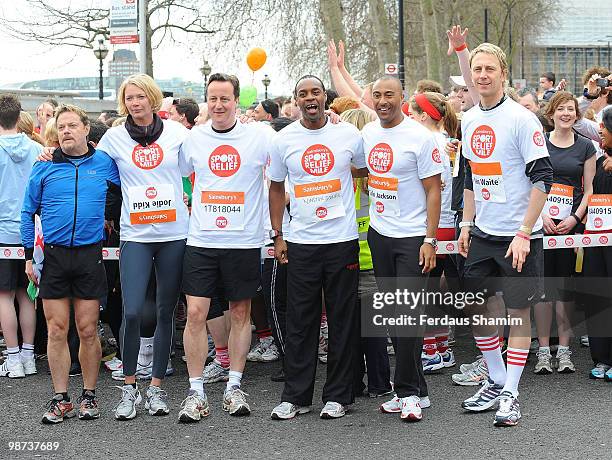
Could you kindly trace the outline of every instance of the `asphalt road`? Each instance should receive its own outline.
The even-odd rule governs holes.
[[[40,424],[45,402],[52,396],[46,361],[38,361],[39,374],[19,381],[0,379],[0,459],[25,458],[51,458],[84,459],[137,457],[142,459],[221,458],[409,458],[555,458],[612,459],[612,383],[590,380],[585,376],[591,364],[587,349],[573,346],[577,374],[537,376],[532,373],[534,358],[528,363],[521,386],[520,399],[523,417],[519,426],[511,428],[495,428],[492,423],[493,413],[475,414],[463,412],[459,403],[475,391],[475,387],[459,387],[452,384],[449,370],[428,377],[432,406],[424,411],[424,421],[414,424],[401,423],[399,416],[383,414],[378,411],[379,399],[359,398],[345,418],[323,421],[317,416],[322,406],[320,397],[325,375],[325,365],[319,365],[313,411],[289,421],[272,421],[269,416],[271,410],[279,401],[282,384],[270,382],[269,375],[278,368],[278,363],[247,365],[243,388],[248,393],[253,412],[250,417],[232,418],[221,410],[223,383],[206,386],[212,414],[197,425],[178,425],[176,416],[188,385],[185,364],[178,358],[174,358],[176,373],[166,381],[172,412],[168,417],[151,417],[141,409],[136,419],[128,422],[114,421],[112,410],[121,393],[106,370],[102,369],[98,390],[103,413],[101,419],[87,422],[71,419],[54,427]],[[8,441],[59,441],[61,449],[53,455],[41,452],[8,452]],[[455,348],[459,363],[474,360],[475,349],[466,335],[461,335]],[[75,376],[70,383],[73,398],[80,393],[81,379]]]

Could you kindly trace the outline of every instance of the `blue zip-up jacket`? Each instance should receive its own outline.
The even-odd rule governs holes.
[[[42,150],[42,146],[29,139],[24,133],[0,136],[0,243],[19,245],[21,241],[20,230],[20,222],[23,199],[28,178],[37,156]]]
[[[104,239],[104,216],[106,197],[109,186],[120,186],[119,174],[115,162],[105,153],[90,146],[87,154],[77,159],[72,159],[64,154],[60,148],[56,149],[51,162],[38,162],[34,164],[27,186],[21,216],[21,235],[27,261],[32,258],[34,242],[34,214],[40,211],[41,220],[45,243],[66,247],[75,247],[97,243]]]

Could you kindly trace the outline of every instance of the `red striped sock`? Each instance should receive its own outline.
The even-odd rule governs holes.
[[[489,377],[497,384],[503,385],[506,381],[506,368],[501,353],[499,338],[496,332],[494,335],[486,337],[475,337],[476,343],[483,355],[489,371]]]
[[[229,368],[230,366],[230,359],[228,351],[228,347],[215,347],[216,353],[216,357],[215,359],[225,368]]]
[[[256,330],[255,332],[259,340],[260,339],[265,338],[270,336],[272,335],[270,326],[266,328],[260,330]]]
[[[449,346],[448,339],[448,334],[445,334],[441,335],[436,335],[436,346],[438,350],[440,353],[444,353],[448,350]]]
[[[521,349],[509,347],[507,349],[507,379],[503,390],[512,392],[515,396],[518,395],[518,387],[525,365],[529,353],[529,349]]]
[[[434,356],[436,352],[436,338],[434,337],[425,337],[423,341],[423,351],[429,356]]]

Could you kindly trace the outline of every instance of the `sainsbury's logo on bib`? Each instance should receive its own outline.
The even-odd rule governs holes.
[[[481,125],[475,129],[471,137],[471,147],[474,154],[480,158],[489,158],[493,153],[496,141],[495,133],[491,127],[486,125]]]
[[[133,150],[132,157],[134,164],[139,168],[147,170],[153,169],[160,165],[163,160],[163,150],[158,144],[154,143],[144,147],[138,143]]]
[[[307,148],[302,157],[302,166],[305,172],[314,176],[322,176],[330,172],[334,165],[334,156],[331,150],[327,147],[321,144],[316,144]]]
[[[543,135],[540,131],[536,131],[533,135],[533,141],[536,145],[541,147],[542,146],[545,144],[545,140]]]
[[[386,173],[390,171],[392,167],[393,163],[393,152],[391,148],[388,144],[384,143],[379,143],[373,147],[368,156],[368,164],[373,171],[379,173]]]
[[[229,145],[221,145],[212,152],[209,158],[209,167],[212,173],[220,177],[228,177],[233,175],[239,170],[241,163],[241,159],[237,150],[233,147]]]

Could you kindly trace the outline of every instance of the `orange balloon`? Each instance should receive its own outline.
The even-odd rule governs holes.
[[[261,48],[252,48],[248,53],[246,59],[247,63],[249,67],[252,71],[256,71],[260,69],[264,66],[267,58],[266,52]]]

